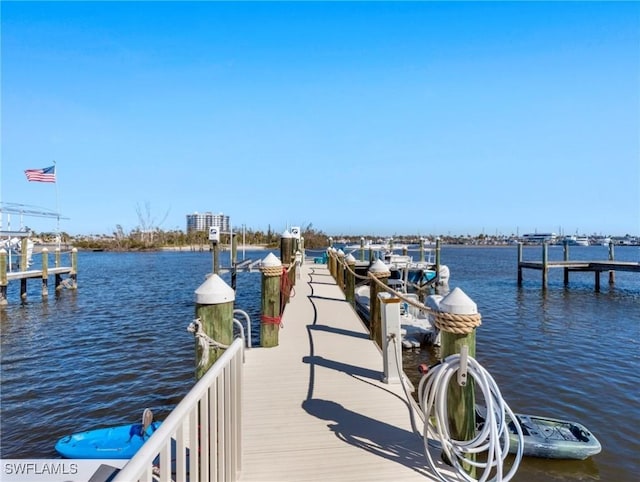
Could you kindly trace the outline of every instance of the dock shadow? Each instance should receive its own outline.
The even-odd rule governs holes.
[[[309,325],[309,329],[317,331],[321,331],[333,333],[340,335],[349,336],[356,338],[365,339],[369,341],[370,337],[368,333],[360,332],[338,328],[330,326],[324,325],[315,324],[313,325]]]
[[[348,409],[335,402],[321,399],[308,399],[303,402],[302,407],[307,413],[319,419],[331,421],[327,426],[340,440],[380,457],[387,459],[407,467],[424,476],[432,475],[427,466],[422,439],[412,432],[379,421]]]
[[[311,367],[320,366],[342,372],[349,375],[381,381],[383,375],[381,371],[373,370],[324,358],[324,357],[312,355],[310,356],[306,356],[302,358],[303,363],[307,363],[311,365]]]

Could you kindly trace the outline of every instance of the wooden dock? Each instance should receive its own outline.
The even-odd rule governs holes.
[[[382,382],[382,354],[376,344],[370,340],[368,331],[330,275],[326,265],[302,264],[290,302],[284,312],[278,347],[247,350],[243,373],[242,431],[243,441],[241,481],[271,482],[298,481],[435,481],[439,478],[430,471],[424,452],[422,436],[412,428],[412,414],[421,433],[422,424],[414,403],[408,404],[401,384],[386,384]]]
[[[75,247],[69,252],[71,260],[71,266],[61,266],[61,252],[58,250],[54,251],[55,267],[49,267],[49,253],[46,248],[41,251],[41,269],[28,270],[27,256],[22,256],[19,271],[11,271],[7,257],[7,251],[0,248],[0,306],[4,306],[8,303],[7,298],[8,285],[10,281],[20,281],[20,298],[25,302],[27,295],[27,281],[31,279],[40,279],[42,284],[41,293],[43,298],[48,297],[48,282],[50,276],[54,276],[55,281],[54,284],[56,292],[64,286],[74,289],[77,287],[77,250]],[[62,275],[68,275],[69,284],[64,284]]]
[[[532,269],[542,271],[542,287],[547,288],[548,272],[551,269],[563,268],[564,272],[564,285],[569,285],[569,272],[594,272],[594,277],[595,291],[600,291],[601,284],[600,279],[601,272],[609,272],[609,285],[615,284],[615,271],[624,271],[640,273],[640,263],[615,261],[613,254],[613,245],[610,245],[609,252],[609,260],[598,260],[594,261],[580,260],[569,260],[569,250],[567,246],[564,247],[564,259],[560,261],[548,261],[548,247],[546,244],[542,246],[542,261],[524,261],[522,253],[522,244],[518,245],[518,286],[521,286],[523,282],[523,269]]]

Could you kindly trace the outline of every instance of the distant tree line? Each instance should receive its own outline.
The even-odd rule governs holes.
[[[79,249],[117,251],[158,250],[164,248],[173,248],[193,246],[209,246],[208,232],[200,231],[195,231],[188,233],[180,230],[144,229],[139,226],[127,233],[121,225],[117,225],[114,231],[110,234],[96,234],[72,236],[64,232],[60,234],[62,244],[71,244]],[[282,233],[273,231],[270,225],[266,231],[250,229],[234,232],[238,246],[244,242],[248,245],[263,246],[270,248],[279,248]],[[315,229],[310,224],[300,230],[305,240],[305,246],[310,249],[328,247],[328,236],[322,232]],[[44,232],[36,235],[45,243],[54,243],[56,239],[56,233]],[[227,232],[221,235],[221,244],[230,245],[230,236]]]

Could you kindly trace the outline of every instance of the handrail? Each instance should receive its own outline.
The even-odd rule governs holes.
[[[142,447],[114,478],[112,482],[157,481],[194,482],[198,481],[237,480],[241,464],[241,392],[243,340],[236,338],[230,346],[193,387]]]

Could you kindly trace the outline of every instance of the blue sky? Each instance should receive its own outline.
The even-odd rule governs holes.
[[[310,225],[328,234],[504,234],[551,231],[571,233],[640,234],[640,3],[634,2],[319,2],[68,2],[1,2],[1,201],[61,210],[61,230],[74,234],[112,233],[118,224],[128,231],[140,225],[141,217],[164,229],[185,229],[185,215],[197,211],[229,214],[233,225],[280,232],[290,225]],[[27,183],[23,170],[50,166],[56,160],[58,184]],[[28,217],[24,223],[38,231],[54,231],[55,220]]]

